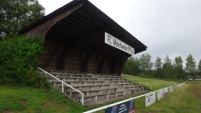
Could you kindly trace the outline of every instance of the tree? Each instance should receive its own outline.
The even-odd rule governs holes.
[[[163,69],[163,75],[166,79],[166,76],[169,80],[170,78],[170,77],[174,76],[172,75],[173,73],[173,66],[171,60],[168,55],[167,55],[164,60]]]
[[[151,61],[151,57],[147,52],[146,54],[142,54],[140,58],[139,57],[140,69],[143,71],[148,71],[152,69],[153,65],[153,63]]]
[[[138,75],[140,73],[139,64],[139,60],[137,58],[131,57],[129,58],[128,58],[123,67],[122,72],[128,74],[134,75]]]
[[[185,78],[184,74],[183,65],[183,61],[181,56],[177,56],[179,57],[175,57],[174,63],[174,67],[177,78],[179,78],[181,80],[183,78]]]
[[[156,75],[158,78],[159,80],[159,76],[163,73],[161,73],[162,67],[162,59],[159,57],[158,56],[155,62],[155,66],[154,64],[155,67]]]
[[[201,60],[199,60],[198,67],[198,73],[201,77]]]
[[[44,8],[39,4],[38,0],[1,0],[0,5],[0,19],[1,23],[0,24],[0,39],[6,37],[11,36],[17,34],[18,30],[19,30],[24,27],[28,25],[41,18],[44,16]]]
[[[139,59],[139,67],[141,72],[139,76],[145,77],[152,76],[152,71],[153,63],[151,61],[151,57],[147,52],[146,54],[142,54],[140,58]]]
[[[188,57],[187,55],[186,62],[186,68],[185,68],[188,74],[195,80],[196,78],[196,62],[192,56],[191,53]]]

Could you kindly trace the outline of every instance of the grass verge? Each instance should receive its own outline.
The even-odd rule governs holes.
[[[122,77],[129,80],[129,77],[134,78],[130,80],[136,83],[139,83],[139,81],[142,81],[147,83],[151,85],[152,85],[152,90],[156,90],[170,86],[176,84],[180,82],[183,82],[181,81],[176,81],[166,80],[158,79],[144,78],[136,76],[129,75],[125,74],[123,74]],[[144,86],[148,87],[150,86],[146,86],[146,85]],[[143,85],[145,84],[141,84]]]
[[[69,100],[58,91],[59,90],[54,89],[47,91],[43,89],[37,89],[25,87],[18,87],[4,86],[0,86],[0,113],[6,113],[10,112],[15,113],[80,113],[89,109],[75,103]]]
[[[186,82],[186,85],[176,90],[171,93],[170,93],[162,99],[151,106],[147,108],[142,109],[135,108],[137,109],[137,113],[200,113],[201,111],[201,80],[200,82],[194,81],[190,81],[192,82]]]

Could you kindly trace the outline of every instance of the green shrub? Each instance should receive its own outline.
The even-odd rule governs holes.
[[[5,39],[0,41],[0,84],[7,84],[16,85],[16,84],[32,86],[36,87],[40,87],[45,84],[44,82],[46,81],[45,78],[37,75],[36,70],[40,63],[40,55],[43,54],[43,49],[44,39],[39,37],[30,37],[20,36],[16,36],[14,37]]]
[[[23,85],[29,86],[37,88],[44,88],[49,89],[50,88],[50,84],[51,83],[47,82],[47,80],[46,76],[42,75],[39,75],[37,71],[32,68],[30,68],[27,73],[24,79]]]
[[[146,74],[143,72],[138,75],[141,77],[146,78],[147,76],[147,74]]]

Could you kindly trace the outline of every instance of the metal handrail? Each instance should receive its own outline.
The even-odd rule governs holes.
[[[39,67],[38,66],[39,69],[45,73],[45,74],[50,76],[62,83],[62,93],[64,93],[64,85],[68,86],[69,87],[82,95],[81,100],[81,104],[84,105],[84,93],[83,93],[80,91],[71,86],[65,82],[59,79],[50,73]]]

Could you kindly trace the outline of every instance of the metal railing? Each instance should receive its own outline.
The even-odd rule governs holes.
[[[154,90],[156,91],[149,92],[145,94],[144,94],[134,97],[124,100],[117,102],[112,104],[97,108],[87,111],[83,112],[84,113],[92,113],[102,110],[115,106],[123,103],[131,100],[140,98],[146,96],[146,95],[151,93],[154,92],[156,93],[158,90]],[[180,87],[184,85],[185,85],[185,81],[184,83],[174,84],[176,85],[180,85]],[[170,87],[165,87],[167,88],[171,87],[169,86]]]
[[[56,77],[50,73],[39,67],[38,68],[47,75],[51,76],[52,77],[58,81],[61,82],[62,86],[62,93],[64,93],[64,85],[65,85],[69,87],[82,95],[81,97],[81,101],[80,99],[82,105],[84,105],[84,93],[83,93],[80,91],[76,89],[70,85]]]
[[[108,105],[94,109],[84,112],[82,113],[93,113],[98,111],[103,110],[116,105],[129,101],[135,99],[140,98],[146,95],[147,94],[149,93],[147,93],[136,97],[131,98],[118,102],[117,102],[113,104]]]

